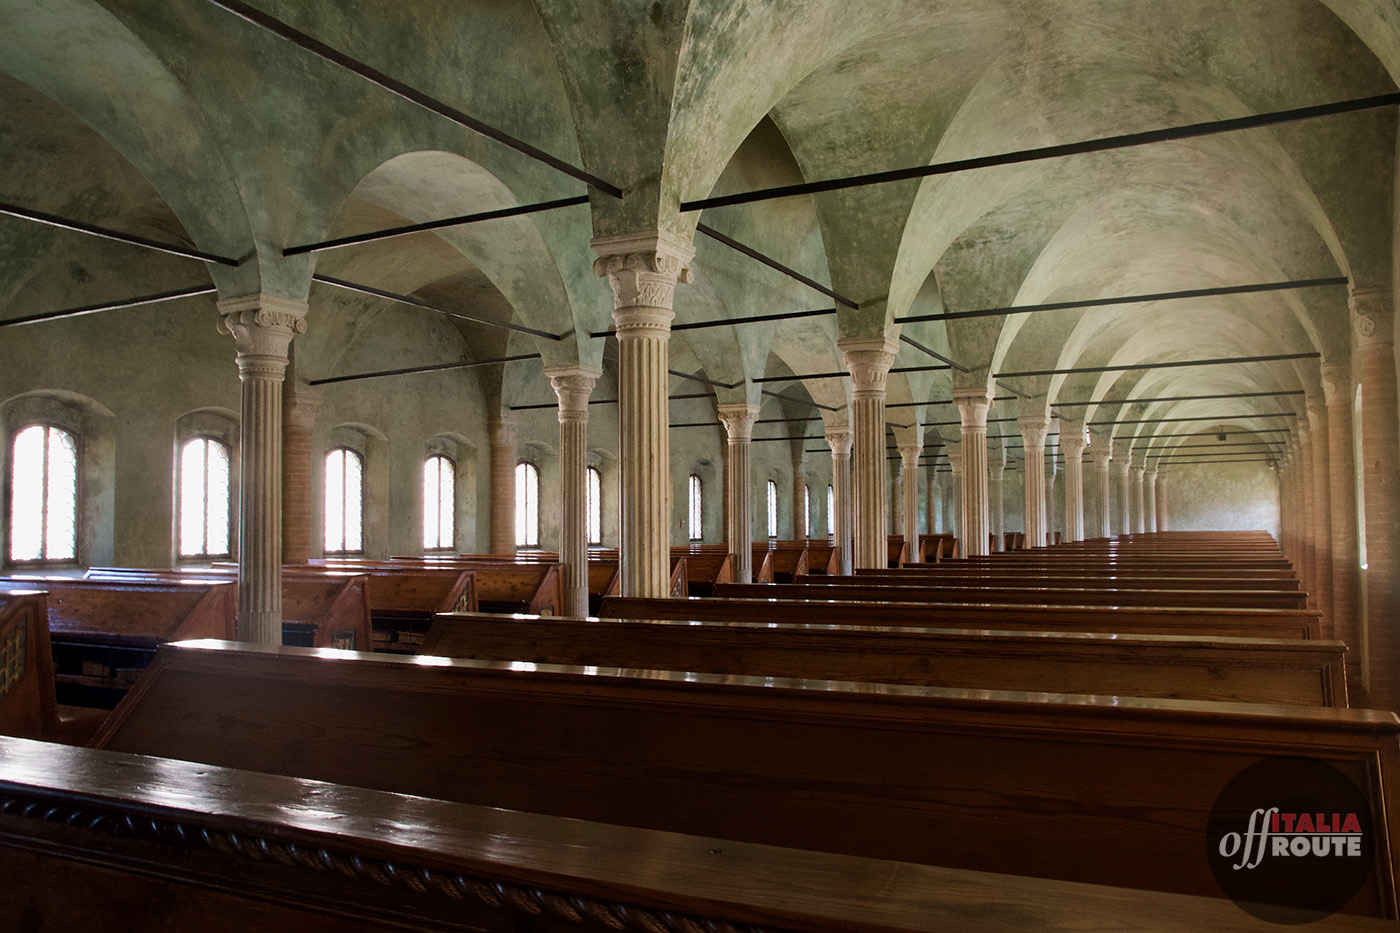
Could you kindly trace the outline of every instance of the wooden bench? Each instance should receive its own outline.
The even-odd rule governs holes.
[[[42,579],[0,579],[0,592],[45,591],[58,703],[65,705],[112,709],[153,657],[155,647],[164,642],[193,638],[236,639],[236,587],[232,581],[195,580],[186,582],[138,580],[110,581],[55,577]]]
[[[1088,607],[1036,605],[950,604],[933,606],[911,603],[809,599],[707,599],[665,600],[635,597],[614,597],[604,601],[603,616],[611,618],[796,623],[845,626],[852,625],[928,626],[1026,631],[1080,631],[1114,633],[1209,635],[1294,639],[1321,639],[1320,612],[1313,610],[1200,609],[1152,607]]]
[[[669,592],[672,597],[680,598],[686,596],[689,588],[688,577],[689,556],[683,548],[671,548],[671,573],[669,585]],[[620,552],[615,549],[593,552],[608,560],[620,562]]]
[[[1343,642],[1321,641],[1053,632],[1011,632],[854,626],[840,627],[762,622],[629,621],[459,614],[438,615],[422,649],[421,654],[489,660],[855,681],[963,688],[1347,707]]]
[[[1301,584],[1295,579],[1239,577],[1233,575],[1153,576],[1142,573],[1112,573],[1070,572],[1062,573],[1018,572],[954,573],[905,569],[882,569],[856,570],[853,576],[806,576],[790,582],[811,583],[896,585],[980,587],[992,590],[1007,587],[1059,589],[1076,588],[1235,590],[1298,592]]]
[[[905,563],[925,563],[934,564],[954,556],[956,548],[956,537],[949,533],[933,533],[918,535],[918,553],[910,556],[917,559]]]
[[[687,596],[710,596],[716,584],[733,582],[733,555],[724,544],[712,546],[673,547],[671,551],[673,559],[678,556],[686,558]]]
[[[751,550],[751,581],[756,584],[773,584],[773,553],[766,543],[753,543]]]
[[[250,930],[296,930],[300,933],[366,933],[386,929],[588,930],[617,928],[663,933],[793,931],[812,933],[927,933],[1007,927],[993,918],[1013,918],[1017,929],[1180,933],[1256,931],[1260,925],[1228,901],[775,848],[442,801],[174,760],[0,738],[0,869],[8,883],[0,905],[0,928],[80,929],[92,933],[125,933],[132,929],[245,933]],[[1320,933],[1393,929],[1386,921],[1338,915],[1308,926]]]
[[[0,594],[0,734],[45,740],[57,733],[58,721],[55,697],[55,686],[45,598],[42,592]]]
[[[806,545],[796,546],[780,545],[771,548],[772,571],[773,583],[792,583],[799,576],[804,576],[808,573],[809,557],[809,550]]]
[[[1377,864],[1348,911],[1393,919],[1397,914],[1391,839],[1400,816],[1400,717],[1379,711],[952,690],[894,685],[651,672],[629,673],[445,659],[421,659],[197,642],[166,647],[95,741],[97,747],[565,817],[857,856],[1211,896],[1220,892],[1204,856],[1206,823],[1221,789],[1245,768],[1268,756],[1312,757],[1340,770],[1363,792],[1375,819]]]
[[[560,571],[558,562],[546,560],[492,560],[469,557],[432,559],[431,566],[475,571],[475,586],[478,608],[482,611],[510,613],[519,612],[542,615],[558,613],[561,604]],[[393,562],[410,563],[423,563],[422,558],[395,558]]]
[[[910,552],[909,545],[902,536],[888,536],[887,543],[887,566],[891,568],[900,567],[910,559]]]
[[[1079,588],[998,587],[994,591],[983,587],[888,585],[846,585],[822,582],[826,578],[816,577],[803,584],[774,584],[766,589],[755,589],[755,584],[727,584],[715,587],[715,596],[722,598],[813,598],[843,600],[872,600],[925,603],[930,605],[942,603],[993,602],[1000,604],[1103,606],[1152,606],[1279,609],[1305,608],[1307,594],[1269,591],[1189,590],[1150,590]]]
[[[283,645],[369,650],[373,644],[366,575],[350,571],[320,570],[303,566],[282,568],[282,589]],[[202,581],[237,581],[236,567],[218,565],[211,568],[195,568],[187,570],[167,570],[124,568],[91,568],[83,579],[111,583],[148,582],[159,584],[179,584]]]

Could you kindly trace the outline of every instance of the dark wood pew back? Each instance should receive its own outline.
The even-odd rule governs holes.
[[[55,734],[58,724],[55,696],[55,685],[44,592],[13,592],[0,595],[0,734],[43,740]]]
[[[765,929],[814,933],[911,933],[988,928],[987,914],[1013,917],[1020,930],[1102,929],[1136,933],[1244,933],[1260,926],[1228,901],[858,858],[571,820],[199,764],[0,738],[0,869],[7,881],[6,898],[0,898],[0,928],[76,929],[94,933],[127,933],[136,926],[153,933],[246,933],[251,929],[324,933],[444,929],[587,931],[622,928],[653,933],[759,933]],[[1336,916],[1309,926],[1320,933],[1392,929],[1385,921]]]
[[[776,584],[769,590],[756,589],[754,584],[727,584],[716,587],[715,596],[722,598],[817,598],[841,600],[872,600],[926,603],[931,605],[939,603],[994,602],[998,604],[1110,606],[1150,606],[1295,609],[1305,608],[1307,594],[1271,591],[1137,590],[1133,589],[1001,587],[991,590],[981,587],[891,585],[862,584],[845,585],[822,582],[825,578],[813,577],[803,584]]]
[[[1376,821],[1377,866],[1349,910],[1373,916],[1396,916],[1393,858],[1389,844],[1400,810],[1400,718],[1377,711],[1011,693],[640,671],[631,673],[443,659],[427,664],[381,655],[244,647],[206,642],[167,646],[94,743],[99,747],[594,821],[844,854],[1213,896],[1220,892],[1204,856],[1206,822],[1221,788],[1243,769],[1268,756],[1316,757],[1343,772],[1365,795]]]
[[[926,686],[1061,693],[1082,693],[1239,702],[1284,703],[1311,706],[1347,706],[1342,642],[1113,634],[978,631],[953,629],[677,621],[623,621],[457,613],[438,615],[420,654],[497,661],[514,661],[903,684]]]
[[[1213,635],[1293,639],[1320,639],[1320,613],[1313,610],[1206,609],[1130,607],[1028,606],[980,604],[923,605],[915,603],[883,602],[872,599],[857,602],[814,599],[718,599],[661,600],[636,597],[614,597],[604,601],[603,615],[610,618],[802,623],[845,626],[854,625],[926,626],[1031,631],[1083,631],[1113,633]]]
[[[912,569],[907,566],[899,569],[877,569],[857,570],[853,576],[809,576],[790,581],[798,583],[814,582],[859,585],[866,583],[901,586],[916,585],[998,588],[1003,587],[1063,589],[1072,588],[1238,590],[1298,592],[1301,586],[1297,579],[1238,577],[1230,573],[1193,576],[1153,576],[1140,573],[1047,572],[1031,571],[1019,572],[953,573]]]

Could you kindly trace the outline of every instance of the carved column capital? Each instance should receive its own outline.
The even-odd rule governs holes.
[[[1091,459],[1097,469],[1104,472],[1108,471],[1112,456],[1112,451],[1108,445],[1092,445],[1090,448]]]
[[[845,425],[826,428],[825,438],[834,455],[838,456],[849,457],[852,448],[854,436],[851,427]]]
[[[953,478],[956,480],[960,479],[962,474],[962,454],[961,450],[950,450],[947,455],[952,471]]]
[[[1350,362],[1344,361],[1325,363],[1321,367],[1321,382],[1325,401],[1330,407],[1336,400],[1342,394],[1350,405],[1352,386]]]
[[[952,398],[959,410],[962,430],[977,429],[986,430],[987,417],[993,403],[993,396],[982,388],[973,388],[969,389],[953,389]]]
[[[320,392],[302,384],[294,387],[289,385],[284,388],[283,418],[285,426],[295,429],[311,430],[314,426],[315,419],[324,403],[324,397]]]
[[[1043,448],[1052,423],[1052,418],[1041,415],[1023,416],[1017,420],[1021,435],[1026,446]]]
[[[842,350],[845,362],[853,381],[853,394],[856,398],[876,396],[884,397],[888,375],[899,348],[897,342],[881,337],[860,338],[848,337],[838,340],[838,348]]]
[[[897,448],[901,456],[903,466],[906,471],[915,470],[917,469],[919,455],[922,451],[922,446],[916,443],[914,444],[901,445]]]
[[[725,427],[730,442],[751,441],[753,427],[759,413],[759,406],[740,403],[730,403],[717,405],[718,418]]]
[[[547,367],[542,371],[550,380],[559,402],[558,416],[560,421],[586,421],[588,414],[588,402],[597,380],[603,374],[601,369],[575,364],[561,367]]]
[[[1071,459],[1082,462],[1083,453],[1090,446],[1085,437],[1084,426],[1082,422],[1064,422],[1061,427],[1060,436],[1060,446],[1064,452],[1067,462]]]
[[[1306,399],[1305,407],[1309,426],[1315,433],[1325,427],[1327,412],[1325,398],[1318,395],[1309,395]]]
[[[218,330],[234,338],[241,375],[281,379],[285,373],[288,361],[288,349],[294,336],[305,332],[307,304],[304,300],[292,300],[264,294],[255,294],[221,300],[217,303],[220,318]]]
[[[1393,342],[1394,295],[1390,287],[1351,286],[1349,301],[1354,346],[1358,348],[1378,346],[1390,346]]]
[[[489,443],[491,447],[514,447],[517,440],[517,426],[515,422],[501,419],[490,419],[488,423]]]
[[[694,279],[688,263],[694,254],[694,245],[688,241],[662,231],[652,231],[646,233],[595,238],[590,244],[599,257],[593,266],[596,276],[608,278],[614,294],[614,320],[619,336],[632,333],[669,332],[676,283],[688,283]]]

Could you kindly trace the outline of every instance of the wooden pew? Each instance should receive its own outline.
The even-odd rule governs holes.
[[[1377,864],[1347,911],[1391,918],[1398,915],[1391,839],[1400,816],[1400,717],[1381,711],[1017,693],[642,671],[630,673],[446,659],[403,659],[379,655],[199,642],[166,647],[95,741],[97,747],[601,822],[866,857],[1211,896],[1220,894],[1204,854],[1204,827],[1222,787],[1243,769],[1268,756],[1313,757],[1339,769],[1363,792],[1375,819]]]
[[[682,548],[671,548],[671,573],[669,587],[669,593],[671,597],[680,598],[686,596],[688,592],[688,571],[689,557]],[[620,564],[620,552],[615,549],[594,552]]]
[[[840,572],[839,550],[828,540],[815,540],[808,545],[808,574],[835,574]]]
[[[1026,631],[1079,631],[1113,633],[1211,635],[1293,639],[1321,639],[1320,612],[1313,610],[1195,609],[1160,607],[1089,607],[1036,605],[952,604],[932,606],[913,603],[808,599],[708,599],[664,600],[635,597],[613,597],[604,601],[602,615],[609,618],[798,623],[844,626],[851,625],[927,626]]]
[[[774,582],[773,571],[773,553],[766,543],[761,542],[752,544],[751,555],[751,579],[754,584],[770,584]]]
[[[900,567],[910,559],[910,548],[903,536],[892,535],[887,537],[887,567],[892,568]]]
[[[431,566],[446,567],[475,571],[476,600],[481,611],[550,615],[559,612],[561,600],[559,563],[545,560],[496,561],[471,557],[431,559]],[[422,558],[394,558],[393,562],[423,562]]]
[[[1014,572],[953,573],[942,571],[911,570],[906,567],[893,570],[882,569],[858,570],[851,576],[808,576],[791,581],[798,583],[894,585],[980,587],[992,590],[1008,587],[1057,589],[1072,588],[1239,590],[1283,592],[1299,592],[1299,580],[1224,575],[1176,576],[1152,576],[1145,573],[1122,573],[1066,572],[1062,573]]]
[[[602,600],[606,597],[620,594],[620,560],[589,560],[588,568],[589,615],[596,615],[601,608]]]
[[[59,723],[55,698],[55,684],[44,593],[40,592],[13,592],[0,595],[0,734],[36,739],[49,739],[57,733]]]
[[[154,656],[155,647],[164,642],[193,638],[236,639],[236,588],[234,582],[199,580],[184,582],[89,580],[55,577],[40,579],[0,578],[0,592],[30,592],[41,588],[45,593],[58,703],[65,705],[112,708]]]
[[[686,562],[687,588],[686,596],[710,596],[716,584],[733,582],[733,555],[725,545],[692,545],[688,547],[671,547],[672,558],[684,557]]]
[[[952,557],[956,540],[955,536],[949,533],[919,534],[918,539],[919,544],[917,555],[911,555],[911,560],[905,563],[922,563],[935,564],[942,560]]]
[[[366,575],[357,573],[314,569],[303,566],[289,566],[282,569],[283,645],[371,650],[373,643]],[[203,581],[237,581],[237,568],[222,563],[211,568],[172,570],[124,568],[90,568],[83,579],[101,582],[148,582],[163,584]]]
[[[793,583],[797,577],[807,575],[809,562],[809,549],[805,546],[788,546],[780,545],[771,549],[771,557],[773,564],[773,581],[779,583]]]
[[[8,891],[0,903],[0,928],[78,929],[94,933],[132,931],[246,933],[250,930],[295,930],[301,933],[360,933],[392,929],[588,930],[618,928],[665,933],[751,933],[777,929],[810,933],[921,933],[989,928],[988,916],[1013,918],[1019,929],[1182,933],[1255,931],[1260,925],[1229,901],[909,864],[747,844],[462,804],[179,761],[0,738],[0,859]],[[1336,915],[1308,927],[1321,933],[1378,931],[1386,921]]]
[[[421,654],[495,661],[511,661],[888,683],[944,687],[1346,707],[1347,696],[1342,642],[1112,634],[978,631],[953,629],[675,621],[619,621],[457,613],[438,616],[422,648]]]
[[[926,603],[931,605],[939,603],[994,602],[1001,604],[1105,606],[1154,606],[1281,609],[1305,608],[1307,594],[1299,592],[1208,590],[1151,590],[1076,588],[999,587],[993,591],[983,587],[841,584],[821,582],[825,578],[817,577],[804,584],[776,584],[766,589],[755,589],[755,584],[725,584],[715,588],[715,596],[722,598],[815,598],[841,600],[872,600]]]

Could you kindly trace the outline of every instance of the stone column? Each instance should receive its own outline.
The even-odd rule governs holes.
[[[561,531],[559,545],[562,579],[563,615],[576,618],[588,616],[587,493],[586,489],[588,401],[597,379],[603,373],[600,369],[578,365],[544,368],[558,399],[558,418],[560,426]]]
[[[1156,513],[1157,531],[1162,532],[1169,531],[1167,494],[1168,482],[1167,474],[1158,471],[1156,486]]]
[[[954,388],[953,399],[960,411],[961,429],[962,506],[960,514],[964,544],[963,556],[976,556],[989,554],[990,514],[988,498],[988,475],[986,429],[988,412],[994,402],[991,393],[981,388],[968,390]]]
[[[1082,467],[1082,455],[1087,446],[1083,423],[1067,423],[1062,426],[1060,443],[1065,455],[1065,515],[1066,539],[1071,542],[1083,541],[1085,537],[1084,530],[1084,509]]]
[[[218,301],[221,331],[234,337],[241,387],[238,610],[237,632],[240,640],[269,646],[281,645],[282,487],[282,385],[288,362],[288,349],[295,334],[305,332],[306,302],[258,294]]]
[[[1007,459],[1006,449],[1004,442],[989,450],[989,488],[991,533],[995,542],[994,551],[1004,551],[1005,533],[1004,502],[1004,476]]]
[[[1024,466],[1025,524],[1027,548],[1046,547],[1045,464],[1045,442],[1051,419],[1043,414],[1020,417],[1019,424],[1024,444]]]
[[[886,480],[888,463],[886,458],[884,406],[888,373],[898,350],[897,344],[882,337],[869,338],[844,338],[838,341],[853,382],[854,479],[854,567],[859,570],[887,567],[886,498]]]
[[[888,471],[890,493],[888,522],[890,535],[904,535],[903,509],[904,489],[904,471],[902,462],[899,462],[897,467]]]
[[[1114,440],[1113,445],[1113,460],[1118,483],[1120,509],[1114,526],[1118,534],[1126,535],[1131,533],[1130,514],[1131,486],[1131,445],[1126,441]]]
[[[752,430],[759,413],[759,407],[742,403],[730,403],[717,406],[719,420],[724,424],[727,434],[727,449],[725,483],[725,534],[734,558],[734,582],[749,583],[752,579],[752,495],[751,442]]]
[[[1400,453],[1400,426],[1397,422],[1397,386],[1393,340],[1394,320],[1393,295],[1389,288],[1355,288],[1351,296],[1351,319],[1353,327],[1352,372],[1360,387],[1361,469],[1364,503],[1367,568],[1365,576],[1367,600],[1366,621],[1360,650],[1365,661],[1362,684],[1371,705],[1390,710],[1400,709],[1400,481],[1397,477],[1397,457]]]
[[[1316,606],[1323,614],[1324,632],[1335,638],[1332,598],[1332,584],[1333,572],[1330,481],[1328,463],[1330,452],[1326,405],[1323,398],[1310,395],[1305,403],[1312,435],[1313,475],[1313,525],[1315,532],[1314,553]]]
[[[942,502],[942,491],[938,476],[936,460],[931,460],[927,468],[927,521],[930,533],[938,533],[943,531]]]
[[[1310,426],[1301,417],[1296,425],[1300,483],[1300,515],[1301,536],[1300,559],[1303,584],[1308,593],[1308,604],[1310,608],[1317,608],[1316,597],[1314,521],[1314,504],[1313,459]]]
[[[952,493],[953,503],[952,512],[953,518],[951,530],[959,544],[959,555],[968,557],[967,546],[964,531],[965,509],[964,504],[964,492],[965,485],[962,480],[962,453],[960,449],[956,451],[950,451],[948,457],[952,472]]]
[[[516,553],[515,504],[517,453],[517,431],[515,422],[495,418],[488,420],[490,485],[491,494],[490,509],[489,554],[512,554]]]
[[[853,571],[853,515],[851,465],[851,452],[853,441],[853,433],[847,425],[827,427],[825,436],[832,453],[833,464],[832,479],[835,516],[831,518],[834,546],[838,549],[842,575],[850,575]]]
[[[675,285],[692,279],[688,263],[694,252],[693,245],[661,230],[638,234],[595,238],[591,245],[600,258],[593,264],[596,275],[608,277],[614,296],[613,316],[618,349],[619,419],[619,455],[621,498],[621,593],[626,596],[665,598],[670,594],[670,551],[671,483],[669,449],[669,341]]]
[[[903,522],[904,534],[909,547],[909,560],[918,561],[919,528],[918,515],[918,461],[922,449],[919,444],[901,445],[899,451],[902,459],[903,487]]]
[[[1359,547],[1357,520],[1351,369],[1347,361],[1323,364],[1321,373],[1328,427],[1328,464],[1332,552],[1332,614],[1334,635],[1354,648],[1348,655],[1350,682],[1357,683],[1360,679],[1360,622],[1357,614],[1360,589]]]
[[[1105,538],[1112,536],[1112,529],[1110,509],[1111,505],[1111,484],[1110,471],[1112,451],[1108,442],[1091,447],[1091,457],[1095,468],[1097,500],[1098,504],[1096,520],[1095,537]]]
[[[1058,525],[1056,503],[1057,474],[1055,450],[1047,441],[1046,458],[1045,501],[1046,505],[1046,516],[1045,525],[1047,536],[1047,544],[1054,541],[1053,537]],[[1052,426],[1052,435],[1056,429]]]
[[[1145,503],[1144,514],[1145,530],[1148,534],[1157,532],[1156,511],[1156,493],[1157,473],[1155,469],[1145,469],[1144,478],[1144,493]]]
[[[283,455],[282,564],[287,565],[305,565],[316,552],[313,547],[315,542],[313,481],[315,470],[312,440],[316,414],[322,406],[323,398],[320,393],[303,384],[285,391],[283,407]]]
[[[807,480],[805,473],[805,458],[800,457],[793,460],[793,538],[801,540],[808,537],[808,514],[806,498]]]
[[[1131,462],[1132,506],[1131,510],[1133,534],[1141,534],[1146,532],[1144,483],[1145,471],[1145,454],[1138,454]]]

